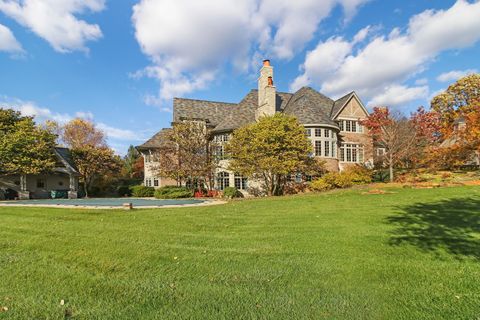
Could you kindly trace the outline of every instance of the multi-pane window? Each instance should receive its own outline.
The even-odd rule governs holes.
[[[340,160],[341,162],[362,163],[364,162],[364,150],[363,145],[359,144],[346,143],[342,143],[342,144],[340,148]]]
[[[311,129],[307,129],[309,128],[305,129],[305,136],[307,137],[311,137]]]
[[[235,188],[237,188],[239,190],[243,190],[247,189],[247,185],[248,181],[247,178],[244,177],[238,174],[235,174],[234,178]]]
[[[214,151],[216,159],[218,160],[222,160],[227,159],[227,156],[225,150],[225,143],[229,141],[230,136],[227,134],[219,134],[221,135],[217,135],[214,137],[214,141],[216,144]]]
[[[314,142],[314,150],[315,156],[322,156],[322,141],[318,140],[317,140],[315,141]]]
[[[339,123],[340,130],[343,132],[347,132],[362,133],[364,132],[363,126],[361,125],[359,121],[353,120],[340,120]]]
[[[219,134],[221,135],[217,135],[214,137],[214,141],[218,143],[228,142],[229,138],[229,135],[227,134]]]
[[[217,187],[219,190],[223,190],[228,187],[229,187],[229,173],[227,172],[219,172],[217,175]]]
[[[330,153],[331,145],[330,141],[324,141],[324,146],[325,144],[324,151],[324,156],[326,157],[330,157]]]
[[[314,136],[310,137],[312,141],[314,149],[314,156],[320,157],[335,158],[337,153],[337,136],[336,132],[330,129],[320,128],[314,128]]]
[[[159,180],[158,179],[154,179],[154,187],[158,187],[159,185]]]
[[[151,180],[148,178],[145,180],[145,186],[150,187],[152,186]]]

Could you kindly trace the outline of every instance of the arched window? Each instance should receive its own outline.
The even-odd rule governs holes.
[[[217,189],[222,190],[223,190],[228,187],[229,187],[229,173],[227,172],[219,172],[217,175]]]

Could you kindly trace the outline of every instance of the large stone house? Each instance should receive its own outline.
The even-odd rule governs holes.
[[[173,119],[172,126],[179,122],[192,120],[205,122],[206,127],[211,131],[215,140],[220,146],[228,141],[229,137],[235,129],[257,121],[260,117],[281,113],[295,116],[304,127],[306,136],[311,140],[314,151],[314,156],[325,160],[328,170],[339,171],[352,164],[373,165],[373,142],[360,122],[368,116],[368,112],[358,96],[353,91],[336,100],[330,98],[309,87],[303,87],[294,93],[278,92],[273,82],[273,69],[269,60],[265,60],[260,71],[257,90],[253,89],[238,103],[230,103],[178,98],[174,98],[173,105]],[[145,163],[145,185],[156,187],[175,184],[172,180],[159,177],[154,170],[155,165],[152,155],[161,145],[162,141],[169,129],[163,129],[137,148],[144,155]],[[228,170],[228,160],[221,160],[216,173],[216,188],[222,190],[228,186],[234,186],[244,191],[247,187],[247,179]]]
[[[79,173],[75,167],[69,149],[60,147],[56,147],[53,151],[56,157],[56,163],[54,168],[51,172],[35,175],[18,175],[0,176],[0,196],[4,197],[9,195],[13,198],[26,199],[43,199],[51,197],[51,191],[62,191],[70,198],[77,198],[78,188]]]

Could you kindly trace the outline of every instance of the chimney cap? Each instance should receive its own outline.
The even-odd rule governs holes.
[[[264,59],[263,62],[263,66],[270,66],[270,60],[268,59]]]

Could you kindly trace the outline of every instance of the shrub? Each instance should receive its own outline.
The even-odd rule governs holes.
[[[234,187],[226,187],[223,192],[223,196],[226,198],[239,198],[243,197],[243,195],[239,190]]]
[[[372,182],[373,171],[363,166],[359,165],[355,165],[353,166],[349,166],[340,174],[348,177],[350,181],[354,184],[367,184]]]
[[[160,199],[171,199],[188,198],[193,197],[193,191],[188,189],[184,187],[172,186],[165,186],[155,190],[155,195],[154,193],[155,198]]]
[[[130,187],[125,185],[122,185],[117,187],[117,194],[119,197],[123,197],[127,196],[128,197],[132,195],[132,191]]]
[[[153,197],[154,195],[155,190],[153,187],[149,187],[141,185],[139,185],[131,187],[131,192],[132,196],[137,197]]]
[[[0,191],[0,200],[5,200],[6,199],[5,194],[5,193],[1,188]]]
[[[326,191],[332,189],[332,185],[326,182],[324,179],[320,178],[313,181],[312,182],[310,185],[311,189],[315,191]]]
[[[372,172],[368,169],[361,166],[352,166],[347,168],[341,173],[333,172],[328,173],[318,179],[314,180],[311,184],[311,188],[316,191],[324,191],[333,189],[338,188],[347,188],[357,184],[364,184],[372,182]]]

